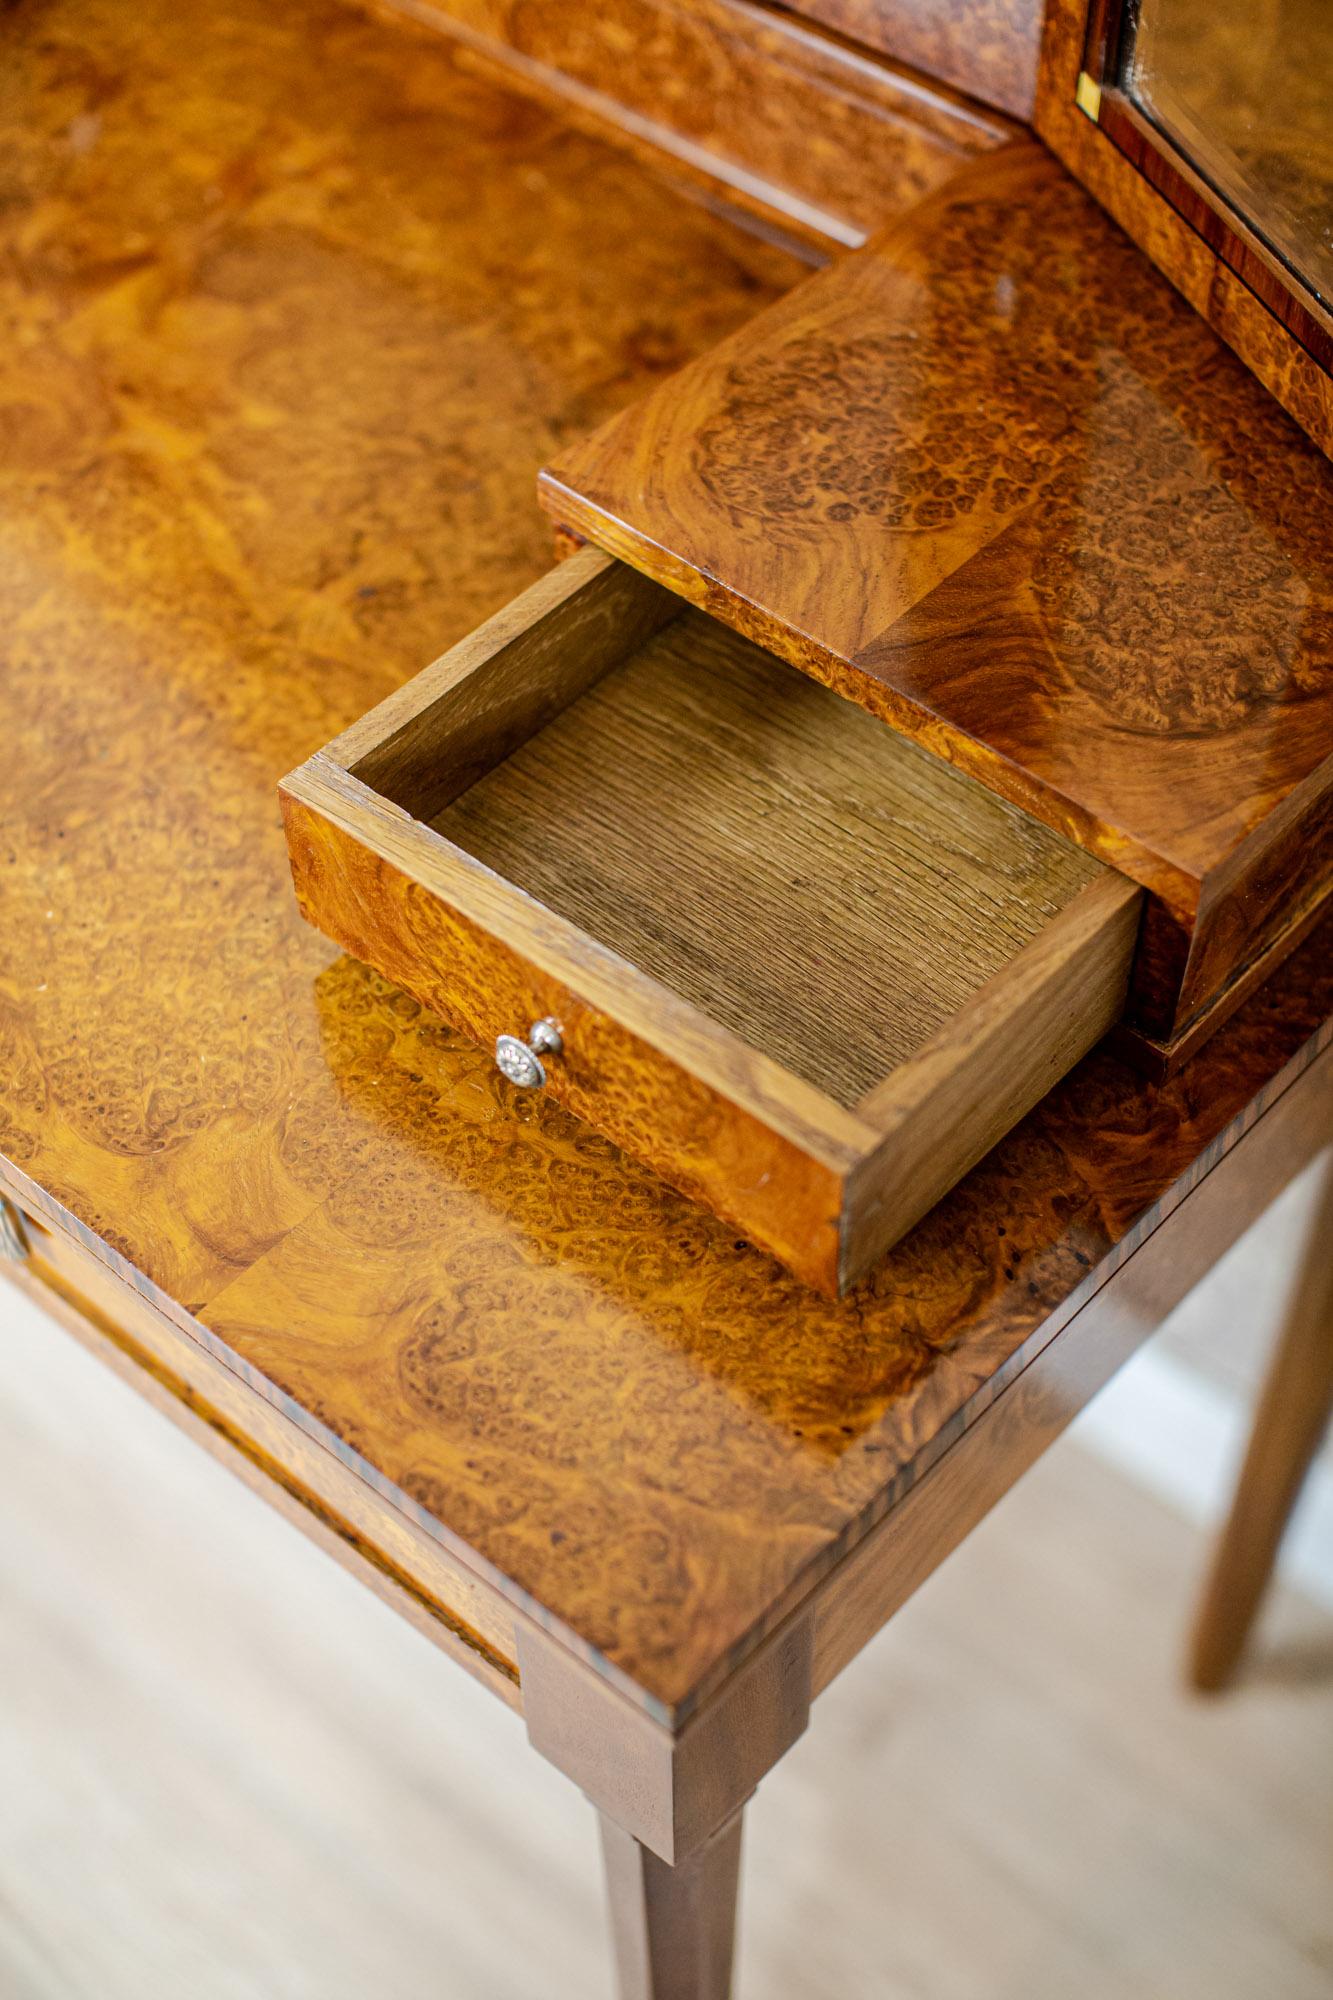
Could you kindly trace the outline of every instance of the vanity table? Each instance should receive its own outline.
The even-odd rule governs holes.
[[[712,2000],[727,1994],[743,1807],[827,1685],[1333,1132],[1332,498],[1321,300],[1281,289],[1267,242],[1215,243],[1090,115],[1116,93],[1066,0],[770,9],[724,0],[567,11],[461,0],[371,16],[344,3],[57,0],[9,16],[0,118],[9,231],[0,268],[5,782],[0,971],[0,1177],[11,1275],[497,1696],[600,1813],[623,1992]],[[664,887],[643,773],[678,805],[705,767],[709,837]],[[933,828],[913,866],[911,951],[883,955],[868,884],[894,875],[904,823]],[[888,1063],[872,983],[923,1010]],[[549,1087],[522,1090],[492,1060],[497,1031],[528,1047]],[[792,908],[827,954],[782,956]]]

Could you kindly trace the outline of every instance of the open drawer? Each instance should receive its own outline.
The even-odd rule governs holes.
[[[567,561],[292,774],[281,788],[293,874],[303,913],[337,942],[488,1046],[517,1086],[540,1086],[824,1291],[845,1290],[1111,1026],[1122,1007],[1142,891],[1056,834],[833,693],[610,557],[587,549]]]

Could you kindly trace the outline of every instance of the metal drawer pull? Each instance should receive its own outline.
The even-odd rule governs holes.
[[[546,1081],[546,1071],[540,1056],[561,1054],[563,1045],[560,1029],[553,1018],[545,1017],[532,1025],[527,1042],[516,1036],[502,1033],[496,1040],[495,1058],[498,1068],[515,1086],[526,1089],[540,1088]]]

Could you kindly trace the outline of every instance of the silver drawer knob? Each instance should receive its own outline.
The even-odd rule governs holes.
[[[498,1068],[517,1087],[527,1089],[539,1088],[546,1083],[546,1070],[540,1058],[543,1054],[554,1055],[561,1053],[563,1045],[560,1029],[553,1018],[546,1017],[532,1025],[527,1042],[516,1036],[503,1033],[497,1038],[495,1056]]]

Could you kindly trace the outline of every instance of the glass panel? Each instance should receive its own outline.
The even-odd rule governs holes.
[[[1121,52],[1119,85],[1225,200],[1326,303],[1333,301],[1333,0],[1139,0],[1130,2]]]

